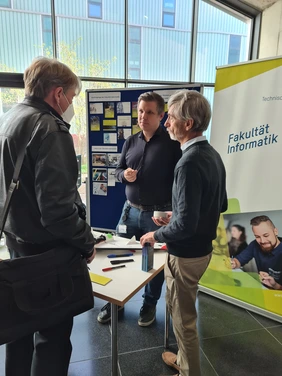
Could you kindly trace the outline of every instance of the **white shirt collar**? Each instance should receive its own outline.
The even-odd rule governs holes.
[[[199,136],[189,140],[182,145],[181,146],[181,150],[183,151],[188,147],[195,143],[202,141],[205,141],[206,140],[206,136]]]

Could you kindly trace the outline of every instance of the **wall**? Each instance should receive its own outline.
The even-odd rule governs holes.
[[[259,52],[259,58],[265,58],[269,57],[282,55],[282,0],[279,1],[264,11],[262,15],[262,23],[260,43]]]

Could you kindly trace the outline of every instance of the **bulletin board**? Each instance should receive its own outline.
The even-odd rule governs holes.
[[[175,91],[183,89],[203,91],[203,84],[192,84],[194,85],[159,87],[154,87],[96,90],[86,90],[87,134],[88,132],[88,169],[87,190],[88,192],[87,203],[89,215],[90,226],[99,230],[107,230],[111,231],[115,230],[121,214],[122,208],[126,199],[125,194],[125,185],[116,181],[115,176],[115,170],[119,160],[123,145],[126,139],[133,134],[140,132],[137,119],[137,104],[138,98],[142,93],[150,91],[155,91],[163,97],[166,104],[165,109],[167,112],[167,103],[168,99]],[[167,116],[165,115],[161,123],[163,127]]]

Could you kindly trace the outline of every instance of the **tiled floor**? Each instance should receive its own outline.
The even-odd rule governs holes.
[[[198,323],[201,351],[202,376],[272,376],[281,375],[282,369],[282,324],[265,318],[200,292],[197,303],[198,311]],[[120,376],[151,376],[172,375],[176,373],[162,362],[161,355],[163,349],[164,337],[165,304],[164,291],[157,308],[157,320],[150,328],[140,328],[137,323],[139,310],[142,303],[142,290],[126,304],[124,313],[120,316],[118,328],[119,336],[119,362]],[[111,348],[110,325],[99,324],[96,318],[99,311],[105,302],[99,299],[95,299],[95,308],[75,318],[75,322],[72,336],[73,350],[69,372],[69,376],[111,376]],[[5,350],[4,346],[0,346],[0,376],[4,376],[4,364]],[[176,351],[175,337],[170,329],[170,342],[172,351]]]

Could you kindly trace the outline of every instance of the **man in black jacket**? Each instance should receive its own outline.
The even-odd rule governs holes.
[[[165,268],[165,277],[167,288],[166,300],[172,317],[174,330],[178,345],[178,355],[168,352],[163,352],[163,360],[178,371],[180,376],[200,376],[199,347],[196,325],[197,315],[195,306],[198,282],[208,266],[211,258],[212,246],[212,241],[216,236],[216,229],[218,224],[220,213],[226,211],[227,203],[225,169],[220,156],[209,144],[202,134],[208,127],[211,115],[210,104],[199,92],[184,90],[174,94],[168,101],[168,118],[165,124],[172,139],[177,139],[180,143],[183,154],[175,169],[172,197],[172,212],[168,219],[154,219],[155,223],[159,225],[166,225],[156,231],[145,234],[141,239],[141,244],[148,242],[152,244],[156,241],[167,243],[168,253]]]
[[[67,66],[54,59],[40,58],[34,61],[24,74],[25,90],[26,97],[22,103],[18,104],[0,118],[0,162],[1,166],[0,177],[0,209],[2,214],[6,197],[24,134],[28,132],[32,135],[25,152],[25,156],[19,179],[19,187],[13,197],[5,228],[6,242],[12,258],[33,255],[47,251],[59,245],[66,245],[75,250],[90,263],[95,256],[94,247],[95,242],[89,227],[79,214],[80,199],[76,186],[78,174],[76,158],[72,138],[69,132],[69,123],[73,114],[72,100],[79,93],[81,86],[80,80]],[[6,376],[66,376],[72,348],[70,338],[74,317],[67,317],[63,322],[8,344],[6,348]]]

